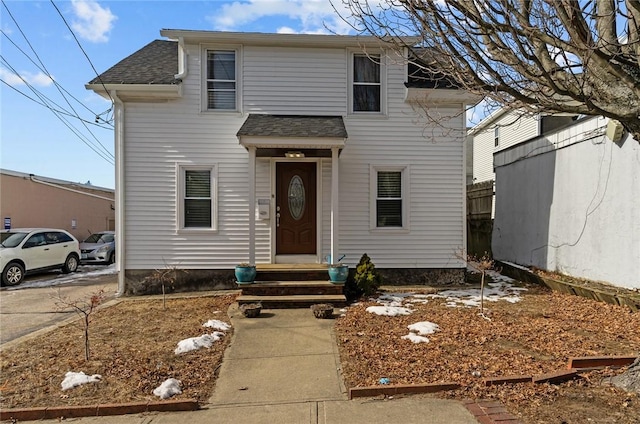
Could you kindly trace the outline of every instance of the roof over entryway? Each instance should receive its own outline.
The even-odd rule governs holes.
[[[257,156],[281,156],[293,149],[301,150],[306,157],[331,157],[331,147],[337,147],[342,149],[348,136],[342,116],[277,115],[261,114],[250,114],[237,133],[241,145],[245,147],[253,146],[257,148]]]

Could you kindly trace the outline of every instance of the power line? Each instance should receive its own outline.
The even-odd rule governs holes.
[[[88,124],[93,125],[99,128],[109,130],[113,130],[113,126],[105,126],[98,124],[93,121],[86,120],[80,117],[70,113],[64,110],[55,109],[48,105],[34,98],[19,90],[1,78],[0,77],[0,81],[4,84],[9,88],[15,91],[26,98],[34,102],[39,105],[52,110],[57,113],[78,119]],[[51,102],[55,104],[51,99],[46,99]],[[40,95],[44,96],[41,92]],[[6,62],[6,60],[2,59]]]
[[[79,117],[77,112],[60,87],[54,80],[50,73],[39,56],[37,52],[20,26],[8,8],[3,0],[3,4],[9,15],[29,47],[35,56],[42,67],[41,69],[54,83],[58,91],[61,95],[67,104],[75,114]],[[109,156],[113,158],[113,154],[106,148],[89,128],[85,122],[81,120],[80,121],[85,128],[104,152]]]
[[[41,71],[44,73],[48,73],[44,69],[39,66],[23,49],[14,42],[4,30],[0,29],[0,33],[5,36],[6,39],[13,44],[15,48],[19,51],[32,63]],[[55,84],[67,94],[82,106],[88,111],[95,116],[100,116],[97,114],[71,93],[58,83],[59,82],[51,77],[53,83]],[[78,116],[81,121],[83,119]],[[114,125],[108,124],[112,127]],[[85,122],[90,122],[89,120]]]
[[[59,114],[52,108],[49,105],[45,96],[40,93],[27,81],[2,57],[0,57],[7,67],[19,77],[23,82],[45,105],[53,114],[85,144],[92,150],[102,158],[106,160],[110,164],[114,165],[114,161],[112,157],[108,157],[102,152],[96,149],[86,137],[79,133],[76,128],[72,126]]]
[[[102,85],[105,91],[111,100],[113,106],[115,102],[111,96],[100,76],[88,55],[82,46],[80,42],[70,26],[61,12],[55,4],[53,0],[49,0],[58,13],[67,27],[74,38],[80,49],[83,53],[94,71],[94,72]]]

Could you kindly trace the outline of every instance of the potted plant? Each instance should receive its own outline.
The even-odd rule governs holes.
[[[256,275],[256,269],[255,265],[251,265],[248,263],[239,263],[235,268],[235,275],[237,284],[250,284],[254,282]]]
[[[346,281],[349,274],[349,267],[341,263],[334,264],[328,264],[328,272],[331,283],[336,284],[344,284]]]

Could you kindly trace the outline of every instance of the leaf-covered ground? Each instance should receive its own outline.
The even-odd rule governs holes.
[[[391,384],[408,384],[453,381],[463,384],[462,389],[441,394],[445,396],[463,399],[497,399],[505,403],[508,409],[526,423],[640,423],[640,396],[600,384],[603,378],[622,371],[618,370],[596,371],[583,375],[581,379],[558,385],[525,383],[515,385],[486,387],[481,383],[484,377],[519,375],[536,375],[566,369],[568,357],[600,355],[638,355],[640,351],[640,313],[633,314],[627,309],[555,292],[536,286],[529,286],[518,303],[492,302],[485,305],[487,319],[478,315],[478,308],[448,307],[445,299],[429,299],[427,303],[411,303],[412,313],[406,316],[380,316],[367,312],[366,308],[377,303],[368,301],[353,306],[335,323],[346,387],[378,385],[380,378],[388,378]],[[427,336],[431,342],[417,344],[401,338],[409,332],[407,325],[427,321],[437,324],[441,330]]]
[[[233,328],[211,347],[178,355],[173,352],[180,340],[212,333],[213,329],[201,326],[209,320],[214,319],[229,322],[227,314],[228,307],[235,299],[235,295],[168,299],[164,309],[162,300],[125,300],[116,305],[96,311],[89,328],[91,356],[90,361],[85,361],[83,330],[79,321],[2,351],[0,355],[0,408],[56,406],[160,400],[151,392],[169,377],[182,381],[182,397],[206,401],[213,391],[218,368],[232,335]],[[65,391],[61,391],[61,384],[67,371],[101,374],[102,382],[89,384]]]

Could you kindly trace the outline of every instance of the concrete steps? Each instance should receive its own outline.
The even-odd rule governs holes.
[[[332,284],[328,281],[327,266],[322,264],[272,264],[268,265],[257,265],[256,281],[252,284],[241,285],[242,293],[237,299],[238,305],[260,302],[265,309],[276,309],[307,308],[314,304],[323,303],[330,303],[337,307],[346,306],[346,298],[343,293],[343,286]]]

